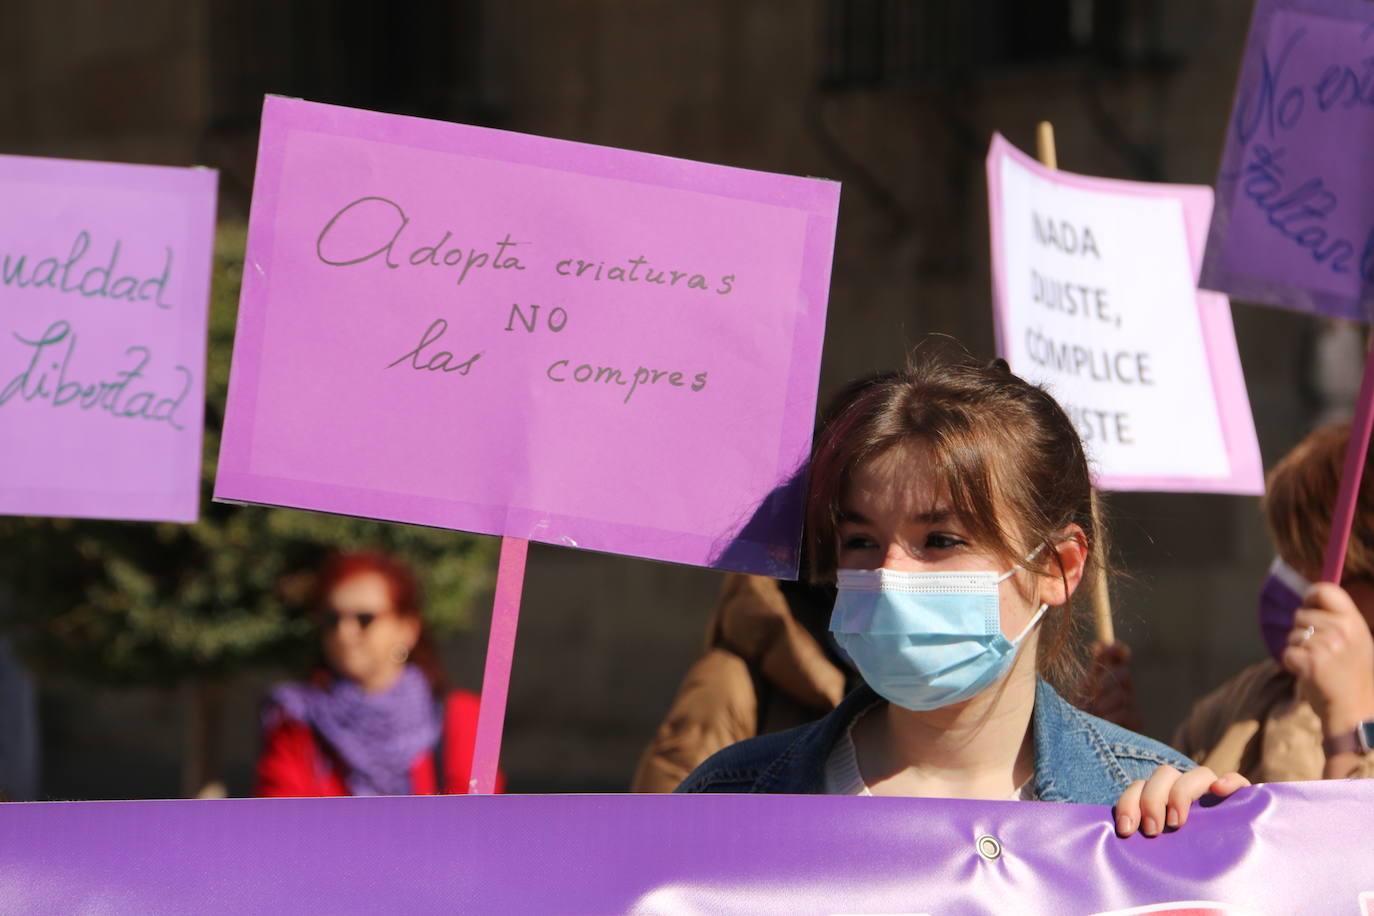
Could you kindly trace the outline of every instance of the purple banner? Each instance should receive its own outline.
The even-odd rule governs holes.
[[[1374,148],[1374,5],[1363,0],[1259,0],[1255,9],[1217,181],[1217,198],[1199,285],[1246,300],[1339,317],[1368,320],[1374,299],[1374,174],[1368,167]]]
[[[1260,785],[1209,809],[1195,809],[1183,831],[1152,839],[1115,837],[1106,807],[1044,803],[807,796],[506,796],[0,804],[0,908],[6,913],[442,913],[828,914],[1111,913],[1361,913],[1374,886],[1373,780]]]

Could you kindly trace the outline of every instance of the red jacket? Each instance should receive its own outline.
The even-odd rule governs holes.
[[[266,734],[256,770],[254,795],[260,797],[334,797],[350,795],[341,770],[342,763],[327,746],[321,747],[311,727],[297,720],[284,718]],[[452,690],[445,701],[442,747],[444,751],[444,794],[467,794],[479,707],[478,695],[465,691]],[[419,795],[436,794],[433,752],[426,750],[416,757],[411,769],[413,793]],[[505,775],[497,771],[496,792],[503,792]]]

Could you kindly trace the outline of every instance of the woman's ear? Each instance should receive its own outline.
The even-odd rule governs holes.
[[[418,642],[421,630],[421,622],[418,616],[405,616],[400,619],[402,626],[403,639],[407,650],[413,650]]]
[[[1062,530],[1053,548],[1055,556],[1049,557],[1048,570],[1041,578],[1040,601],[1053,607],[1065,604],[1081,582],[1089,555],[1088,543],[1084,531],[1077,524],[1070,524]]]

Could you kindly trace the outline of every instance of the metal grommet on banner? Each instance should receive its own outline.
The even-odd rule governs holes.
[[[990,835],[984,835],[977,838],[976,843],[976,848],[980,856],[989,861],[997,860],[1002,854],[1003,849],[1002,845],[998,839]]]

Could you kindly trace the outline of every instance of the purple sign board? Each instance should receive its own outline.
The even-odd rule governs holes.
[[[1374,841],[1368,837],[1374,780],[1272,784],[1248,789],[1214,807],[1194,810],[1183,830],[1155,838],[1115,836],[1108,807],[1070,804],[817,796],[504,796],[0,804],[0,908],[11,914],[123,913],[393,913],[688,914],[929,914],[1050,913],[1056,916],[1145,913],[1185,916],[1320,913],[1364,915],[1374,883]]]
[[[204,366],[217,173],[211,170],[0,156],[0,469],[0,514],[193,522],[198,514],[204,398]]]
[[[287,506],[473,531],[684,563],[795,577],[800,536],[800,494],[786,485],[809,453],[839,194],[834,182],[754,172],[468,126],[270,97],[265,104],[227,414],[215,498]]]
[[[1217,198],[1199,284],[1242,299],[1337,317],[1369,320],[1374,302],[1374,173],[1369,168],[1374,146],[1374,5],[1364,0],[1259,0],[1254,12],[1217,181]]]

